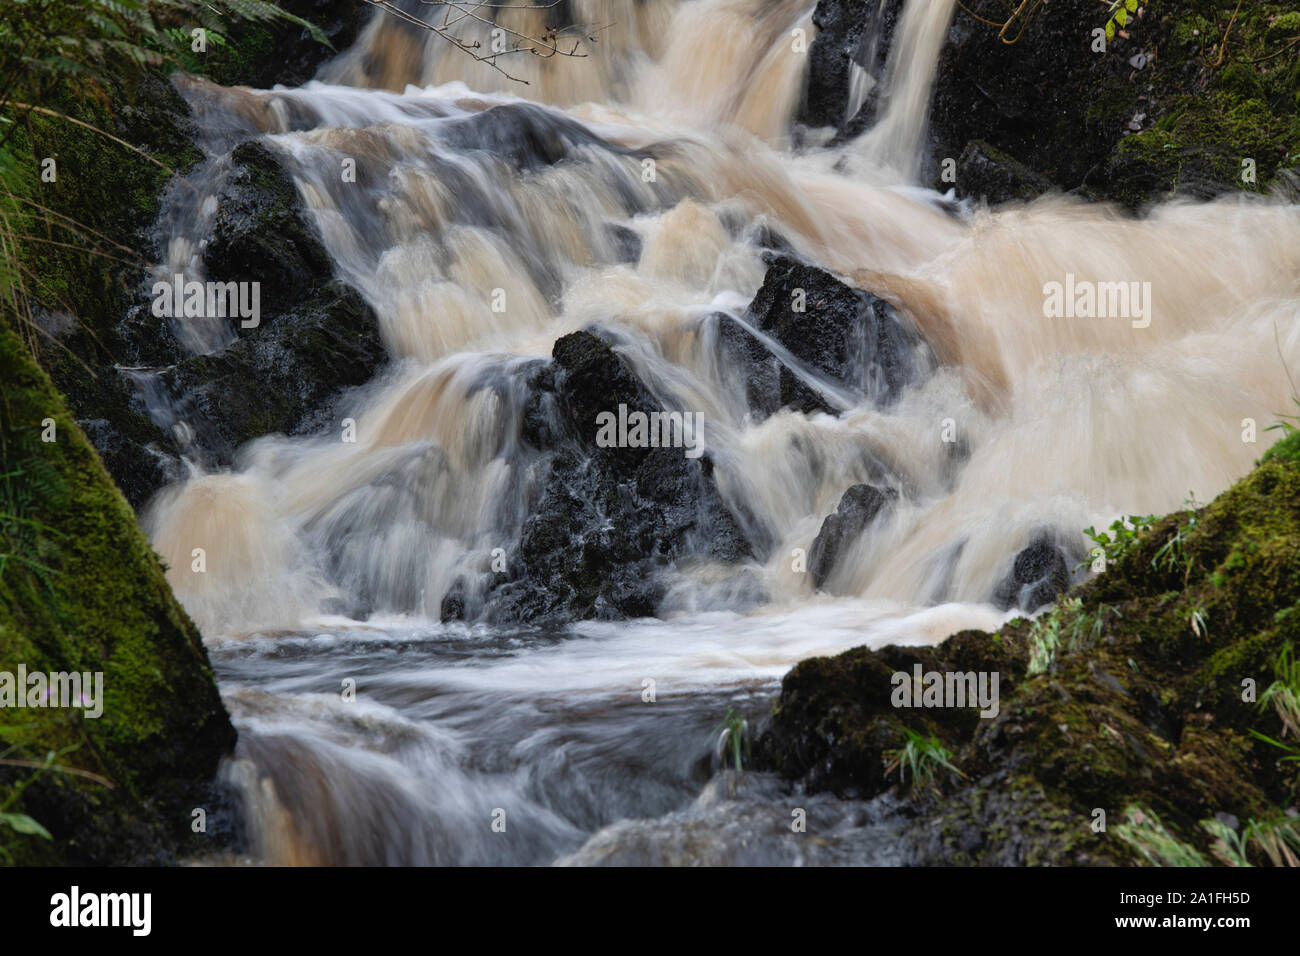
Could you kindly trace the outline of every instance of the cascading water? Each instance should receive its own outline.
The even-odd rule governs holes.
[[[519,59],[523,86],[390,15],[377,15],[357,43],[300,90],[250,91],[196,83],[184,90],[205,131],[209,162],[162,222],[171,236],[159,275],[192,269],[233,144],[261,135],[290,169],[338,272],[375,307],[392,365],[346,405],[356,436],[267,437],[242,450],[238,470],[196,474],[155,499],[145,520],[177,594],[203,629],[242,743],[227,775],[239,789],[257,855],[275,863],[890,862],[888,808],[799,797],[828,839],[814,844],[788,840],[789,802],[768,780],[711,775],[710,746],[727,706],[756,717],[769,705],[780,676],[799,659],[863,644],[936,642],[964,627],[993,628],[1008,615],[988,603],[1017,553],[1048,530],[1077,561],[1085,553],[1081,527],[1213,496],[1248,469],[1259,447],[1241,442],[1241,420],[1274,421],[1289,395],[1285,366],[1300,360],[1300,224],[1292,207],[1228,202],[1163,207],[1139,222],[1061,198],[956,217],[908,182],[920,161],[929,91],[954,3],[909,1],[893,41],[875,128],[842,148],[790,153],[787,138],[805,63],[791,36],[812,31],[807,0],[576,1],[573,20],[607,27],[592,58]],[[490,623],[491,595],[471,584],[469,623],[439,623],[443,603],[458,581],[476,581],[518,539],[552,461],[522,440],[530,374],[561,336],[596,324],[665,408],[701,413],[714,482],[757,546],[740,562],[691,561],[669,569],[659,619],[579,623],[559,630]],[[799,255],[893,302],[922,339],[915,379],[890,402],[798,367],[841,414],[778,412],[758,422],[745,401],[743,378],[712,349],[719,314],[740,322],[766,270],[754,237],[772,229]],[[886,476],[898,499],[836,562],[819,592],[790,557],[811,543],[847,488]],[[1045,283],[1113,281],[1117,265],[1150,283],[1149,321],[1044,318]],[[235,335],[229,326],[199,326],[177,335],[192,353],[218,351]],[[501,9],[498,22],[525,33],[545,29],[547,10]],[[155,401],[150,410],[172,430],[187,426]],[[189,572],[193,548],[205,549],[206,573]],[[357,160],[355,182],[338,175],[345,158]],[[960,433],[958,460],[944,431]]]

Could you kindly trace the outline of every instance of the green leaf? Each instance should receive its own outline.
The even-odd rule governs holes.
[[[39,836],[52,841],[52,836],[47,830],[31,817],[24,814],[10,813],[0,813],[0,824],[5,824],[18,833],[22,834]]]
[[[1121,27],[1127,26],[1128,12],[1122,9],[1115,14],[1115,19]]]
[[[1136,12],[1138,7],[1138,0],[1126,0],[1125,6],[1129,12]]]

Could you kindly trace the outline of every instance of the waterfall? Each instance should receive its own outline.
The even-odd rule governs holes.
[[[311,862],[550,862],[621,817],[659,817],[687,806],[703,784],[692,750],[728,703],[755,707],[793,661],[865,643],[936,642],[964,627],[994,627],[1008,615],[989,603],[1017,553],[1046,532],[1076,561],[1085,554],[1083,527],[1212,497],[1246,471],[1261,449],[1241,440],[1243,421],[1274,422],[1290,399],[1285,366],[1300,366],[1300,222],[1291,206],[1229,202],[1166,206],[1139,220],[1062,197],[954,216],[912,182],[922,157],[930,92],[954,2],[910,0],[893,39],[876,126],[834,150],[791,151],[789,138],[807,59],[792,38],[812,29],[807,0],[574,0],[572,20],[605,28],[590,58],[519,58],[521,84],[389,15],[377,14],[356,43],[301,89],[252,90],[192,82],[184,91],[207,134],[206,195],[214,195],[234,142],[259,136],[288,169],[338,274],[374,308],[391,364],[344,403],[356,440],[332,431],[262,438],[242,449],[234,470],[203,471],[161,492],[144,519],[178,597],[203,629],[245,742],[232,770],[267,858]],[[701,414],[716,493],[754,546],[746,557],[669,562],[657,619],[577,624],[563,637],[492,624],[492,562],[515,547],[559,458],[529,443],[534,377],[562,336],[595,326],[664,410]],[[777,235],[787,251],[881,297],[918,338],[917,375],[890,401],[810,367],[756,327],[745,310],[764,282],[763,237]],[[735,321],[828,398],[829,411],[753,413],[742,372],[717,350],[720,317]],[[897,501],[840,556],[819,590],[797,564],[846,490],[860,483],[889,484]],[[1117,278],[1149,283],[1145,319],[1047,317],[1044,291],[1053,283],[1105,284]],[[212,212],[202,205],[172,218],[164,275],[194,259]],[[487,44],[495,22],[534,34],[545,29],[547,10],[511,9],[465,30]],[[195,355],[222,349],[237,331],[200,328],[181,341]],[[468,587],[466,623],[440,624],[441,608],[457,586]],[[494,842],[485,814],[514,808],[517,835]],[[665,700],[649,718],[638,694],[649,678]],[[347,679],[365,690],[358,704],[339,699]],[[341,178],[341,159],[354,157],[366,175]]]

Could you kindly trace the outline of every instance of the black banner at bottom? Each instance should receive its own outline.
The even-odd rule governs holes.
[[[925,932],[940,944],[944,934],[988,933],[1005,941],[1008,933],[1046,929],[1065,939],[1177,938],[1192,933],[1229,943],[1256,930],[1285,931],[1292,923],[1283,909],[1297,898],[1292,874],[1262,869],[910,869],[758,870],[618,873],[575,870],[378,870],[183,867],[170,869],[45,869],[0,871],[6,941],[77,935],[79,943],[111,939],[129,944],[147,940],[187,943],[341,942],[379,932],[379,940],[428,930],[432,920],[476,934],[489,933],[494,944],[513,934],[535,942],[539,929],[576,935],[627,927],[633,936],[683,920],[715,927],[726,941],[770,933],[776,925],[857,932],[865,942]]]

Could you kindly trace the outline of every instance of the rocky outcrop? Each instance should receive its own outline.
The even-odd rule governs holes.
[[[1243,836],[1249,820],[1263,828],[1294,825],[1296,773],[1284,750],[1257,735],[1282,741],[1282,718],[1274,707],[1255,700],[1284,671],[1286,649],[1300,631],[1300,436],[1293,435],[1271,451],[1255,471],[1203,509],[1166,516],[1115,558],[1107,571],[1072,591],[1037,621],[1014,620],[995,635],[965,631],[934,647],[886,647],[803,661],[785,677],[778,705],[755,745],[755,762],[815,790],[868,798],[893,788],[910,797],[915,817],[904,836],[910,862],[921,864],[1080,865],[1159,859],[1153,820],[1176,842],[1209,860],[1225,849],[1201,821],[1227,820]],[[918,664],[922,673],[999,675],[997,714],[982,718],[972,706],[896,707],[894,675],[901,672],[910,686]],[[908,745],[905,729],[919,735],[909,754],[924,763],[926,752],[949,763],[928,763],[934,775],[900,784],[896,759]],[[1267,863],[1265,844],[1246,838],[1248,858]],[[1039,543],[1027,550],[1055,564]],[[1104,810],[1107,829],[1093,828]]]
[[[1096,31],[1103,30],[1109,13],[1090,0],[1052,0],[1011,23],[1004,43],[999,27],[977,20],[970,5],[958,6],[938,64],[931,104],[929,152],[922,179],[940,190],[996,202],[1028,199],[1053,189],[1119,202],[1134,208],[1173,195],[1204,199],[1233,190],[1262,191],[1283,181],[1300,151],[1300,124],[1296,123],[1300,76],[1287,50],[1300,25],[1289,11],[1263,4],[1238,4],[1233,0],[1174,0],[1146,5],[1100,49]],[[805,99],[798,118],[806,125],[835,128],[838,142],[857,135],[874,122],[886,55],[892,45],[903,3],[892,0],[819,0],[813,16],[820,32],[810,48]],[[855,115],[850,76],[870,76]],[[957,162],[956,180],[943,176],[945,159]],[[1246,158],[1254,164],[1244,176]]]
[[[558,340],[550,363],[540,363],[527,372],[527,399],[520,418],[523,446],[542,456],[543,477],[508,564],[510,572],[483,573],[480,580],[459,579],[442,602],[443,618],[542,623],[594,617],[633,617],[655,615],[663,598],[668,569],[687,561],[715,561],[735,566],[770,546],[761,527],[730,511],[714,484],[708,451],[697,459],[686,457],[682,448],[601,447],[597,442],[597,417],[604,413],[655,414],[666,411],[600,329],[590,329]],[[706,341],[719,351],[719,360],[744,381],[751,415],[760,420],[785,407],[804,413],[837,413],[824,391],[887,405],[927,370],[933,358],[905,318],[884,301],[790,257],[771,254],[764,283],[752,301],[744,324],[721,313],[706,319]],[[814,545],[813,575],[820,587],[840,554],[898,492],[861,486],[850,490]]]
[[[795,372],[791,362],[781,360],[776,370],[775,391],[770,384],[772,363],[759,361],[747,384],[747,392],[757,395],[761,407],[790,405],[804,411],[831,409],[834,403],[818,393],[816,386],[805,380],[820,378],[850,394],[854,401],[867,400],[884,407],[894,401],[903,388],[918,381],[934,362],[928,348],[908,320],[881,298],[844,284],[829,273],[788,256],[769,255],[765,280],[748,307],[747,317],[753,326],[775,340],[804,371],[804,377]],[[763,356],[752,349],[750,354],[759,359]]]
[[[213,234],[203,257],[208,279],[221,282],[258,282],[263,313],[257,327],[239,330],[238,340],[220,352],[184,358],[161,375],[181,418],[187,422],[210,466],[229,465],[235,449],[248,440],[270,433],[298,434],[329,423],[333,401],[343,389],[367,383],[386,359],[375,314],[355,290],[333,278],[333,266],[301,206],[294,183],[273,152],[259,142],[245,142],[231,153],[233,171],[219,193]]]
[[[868,126],[875,116],[877,99],[896,24],[903,7],[903,0],[820,0],[814,10],[813,19],[817,34],[809,50],[809,66],[801,106],[796,118],[799,122],[816,127],[833,127],[841,139],[856,135]],[[852,80],[855,67],[870,77],[871,91],[853,114],[849,116]]]
[[[753,555],[753,546],[714,486],[709,455],[689,459],[683,447],[603,447],[598,441],[598,416],[625,408],[628,415],[664,412],[663,407],[645,388],[626,359],[591,330],[567,335],[555,343],[551,362],[538,364],[528,375],[529,396],[522,427],[524,445],[545,457],[545,477],[508,563],[512,573],[492,582],[485,613],[492,622],[527,621],[534,624],[596,617],[611,618],[653,616],[663,596],[665,570],[684,561],[705,560],[734,563]],[[462,587],[443,602],[444,617],[468,614]],[[707,443],[708,421],[699,436]]]
[[[894,488],[881,489],[868,484],[858,484],[849,488],[842,496],[835,513],[827,516],[809,552],[809,571],[815,588],[821,589],[830,575],[843,552],[856,541],[867,527],[899,495]]]
[[[1048,181],[1061,189],[1136,206],[1175,194],[1202,199],[1227,191],[1263,189],[1291,164],[1300,141],[1300,129],[1295,122],[1300,79],[1292,59],[1280,54],[1291,35],[1273,30],[1276,13],[1258,5],[1182,0],[1147,5],[1099,51],[1095,31],[1104,27],[1108,15],[1089,0],[1055,0],[1024,21],[1024,32],[1014,44],[1002,43],[996,29],[980,23],[959,7],[939,64],[931,113],[933,158],[964,156],[977,141],[998,151],[1000,172],[989,178],[986,162],[973,166],[974,182],[958,182],[959,193],[997,199],[1026,197]],[[1243,156],[1255,161],[1255,179],[1242,177]],[[1231,43],[1221,54],[1220,41],[1231,18]],[[934,181],[942,189],[937,166],[931,166]]]

